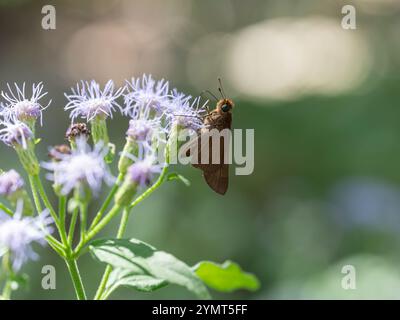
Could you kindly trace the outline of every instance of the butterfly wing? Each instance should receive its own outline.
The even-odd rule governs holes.
[[[222,195],[224,195],[226,192],[228,188],[229,178],[229,165],[227,164],[221,164],[215,169],[217,170],[211,170],[203,171],[203,174],[206,181],[209,186],[216,192]]]
[[[212,190],[224,196],[228,188],[229,178],[229,166],[227,154],[230,150],[225,148],[227,145],[228,149],[230,141],[224,139],[229,139],[229,136],[222,136],[218,137],[219,141],[219,149],[215,146],[213,146],[213,140],[209,133],[211,129],[216,129],[221,132],[224,129],[231,129],[231,114],[227,113],[225,116],[219,115],[213,119],[212,116],[216,114],[211,114],[205,121],[207,127],[201,131],[198,137],[192,142],[198,149],[197,155],[192,155],[192,159],[197,156],[197,161],[192,161],[193,166],[203,171],[204,178]],[[208,163],[203,163],[202,158],[208,157]],[[219,160],[218,163],[212,163],[213,157]],[[186,154],[190,155],[189,149]],[[214,153],[219,152],[219,155]]]

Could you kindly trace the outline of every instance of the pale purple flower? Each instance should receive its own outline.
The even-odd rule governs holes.
[[[41,81],[40,83],[32,85],[32,93],[29,97],[25,89],[26,86],[24,82],[20,88],[17,84],[14,84],[14,88],[7,84],[8,92],[1,91],[1,95],[6,101],[1,113],[5,119],[9,119],[14,118],[22,121],[35,120],[39,117],[42,125],[42,111],[48,107],[51,103],[51,99],[45,107],[38,101],[47,95],[47,92],[43,92],[43,84]]]
[[[29,260],[35,260],[38,258],[37,254],[33,251],[32,244],[36,242],[42,245],[46,244],[45,239],[46,235],[50,234],[52,230],[49,226],[53,221],[48,212],[46,211],[35,217],[22,217],[22,210],[18,209],[13,218],[0,211],[0,251],[5,252],[9,251],[13,269],[16,272],[20,270],[24,263],[25,263]]]
[[[151,182],[155,175],[161,172],[164,166],[164,164],[157,163],[157,158],[151,153],[147,154],[141,159],[136,160],[128,169],[127,175],[131,182],[140,186],[141,187],[147,187]]]
[[[168,122],[168,126],[175,124],[185,128],[194,130],[196,131],[204,127],[203,120],[203,116],[206,111],[205,107],[207,106],[208,101],[207,101],[201,105],[200,102],[200,97],[194,98],[193,100],[191,96],[186,96],[174,89],[171,96],[166,115]]]
[[[0,102],[0,116],[3,116],[4,118],[8,118],[8,113],[7,113],[5,104],[2,102]]]
[[[108,149],[103,147],[101,143],[97,144],[92,150],[83,137],[76,140],[77,148],[72,150],[70,154],[61,153],[56,155],[59,161],[46,162],[41,165],[54,173],[48,177],[61,187],[61,191],[65,196],[72,191],[77,186],[82,183],[88,186],[96,194],[100,191],[103,181],[110,185],[115,181],[104,160],[105,155],[108,153]]]
[[[30,128],[24,123],[16,119],[9,119],[7,120],[0,121],[0,126],[4,126],[0,130],[0,140],[6,144],[14,147],[18,145],[23,147],[25,149],[27,148],[27,144],[29,140],[33,138],[33,134]]]
[[[124,113],[131,116],[136,113],[138,108],[148,107],[155,111],[159,115],[163,113],[165,109],[168,104],[169,82],[163,79],[159,81],[154,80],[151,75],[144,75],[140,78],[133,78],[129,81],[127,81],[127,88],[128,92],[124,96],[125,103],[126,107]]]
[[[175,88],[174,88],[171,92],[169,96],[170,98],[170,102],[169,107],[172,108],[177,106],[177,107],[188,104],[192,98],[192,96],[191,95],[187,95],[179,91]]]
[[[13,169],[6,172],[1,173],[0,176],[0,195],[5,196],[10,196],[20,189],[24,187],[24,182],[18,172]]]
[[[110,80],[107,82],[103,90],[98,83],[93,80],[90,82],[82,82],[77,84],[76,88],[71,88],[72,94],[65,94],[65,96],[69,101],[65,107],[65,110],[71,110],[70,117],[73,121],[78,118],[83,118],[88,121],[92,120],[97,116],[105,118],[110,117],[112,118],[113,114],[117,108],[122,110],[116,99],[121,96],[126,87],[115,90],[114,82]]]
[[[131,119],[129,122],[129,127],[127,131],[127,136],[131,138],[136,141],[147,141],[151,140],[151,138],[155,130],[157,130],[160,126],[159,120],[153,119],[155,120],[141,119]]]
[[[143,108],[138,108],[136,113],[134,114],[129,122],[129,127],[126,133],[128,137],[132,139],[137,142],[150,142],[153,138],[157,138],[159,140],[165,138],[166,130],[162,125],[161,117],[157,116],[151,118],[151,109],[147,107],[141,107]]]

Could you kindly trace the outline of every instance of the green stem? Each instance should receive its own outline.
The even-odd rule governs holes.
[[[120,174],[117,179],[115,183],[107,197],[105,201],[96,215],[89,229],[90,230],[94,228],[98,223],[101,219],[110,204],[119,188],[120,184],[123,180],[123,174]]]
[[[126,230],[127,225],[130,211],[129,210],[128,208],[125,208],[123,212],[123,214],[121,220],[120,225],[118,229],[117,235],[117,239],[118,239],[122,238]]]
[[[5,274],[6,278],[5,284],[1,295],[1,298],[5,300],[9,300],[11,296],[12,290],[12,285],[11,287],[12,282],[11,279],[13,275],[13,271],[11,265],[10,257],[10,253],[8,250],[3,256],[1,263],[2,265],[2,270]]]
[[[86,232],[87,220],[87,203],[80,203],[80,229],[81,241],[85,241]]]
[[[12,217],[14,214],[12,210],[7,207],[2,203],[0,203],[0,209],[6,213],[8,215]]]
[[[39,194],[44,203],[46,207],[49,211],[54,221],[60,235],[62,239],[65,232],[66,231],[62,229],[60,225],[60,222],[57,215],[46,194],[43,186],[40,179],[39,175],[34,175],[36,176],[30,176],[30,180],[31,178],[33,183],[31,185],[33,194]],[[37,199],[37,202],[40,203],[39,199]],[[37,210],[41,209],[37,206]],[[59,244],[63,247],[65,246],[61,244]],[[36,200],[35,200],[34,201],[36,205]],[[35,199],[35,195],[34,195],[34,200]],[[53,240],[57,241],[56,239]]]
[[[73,238],[76,224],[78,215],[79,213],[79,209],[77,208],[75,208],[72,214],[68,236],[68,242],[71,247],[72,247]]]
[[[39,214],[43,211],[42,208],[39,196],[38,195],[37,189],[35,184],[35,180],[34,180],[33,176],[29,175],[29,180],[32,193],[36,209],[38,214]]]
[[[168,166],[166,165],[163,169],[159,177],[155,183],[143,193],[138,197],[130,204],[129,209],[131,209],[150,195],[157,189],[161,186],[168,171]]]
[[[50,235],[48,235],[47,234],[46,239],[49,244],[60,256],[64,258],[65,256],[65,248],[60,242]]]
[[[60,196],[59,201],[59,215],[60,233],[61,239],[63,244],[66,245],[68,244],[67,236],[65,227],[66,211],[67,200],[66,196]]]
[[[113,207],[103,219],[91,230],[87,233],[85,239],[81,239],[80,243],[77,246],[74,253],[75,257],[79,256],[79,254],[82,249],[88,241],[89,241],[99,232],[120,212],[121,208],[119,205],[115,204]]]
[[[112,267],[109,265],[107,265],[100,284],[98,288],[94,300],[98,300],[102,299],[103,294],[106,288],[107,283],[110,275],[112,271]],[[117,239],[118,239],[122,238],[125,232],[127,226],[129,215],[129,209],[125,208],[123,212],[123,213],[119,227],[117,234]]]
[[[34,200],[35,206],[38,214],[39,214],[43,211],[42,208],[35,183],[35,180],[33,176],[29,175],[29,179],[32,193]],[[64,246],[56,239],[52,236],[47,234],[46,239],[53,249],[62,257],[65,255],[64,252]]]
[[[5,300],[10,300],[12,291],[12,285],[11,287],[12,281],[8,279],[9,280],[6,280],[2,293],[1,298]]]
[[[64,259],[66,263],[73,283],[78,300],[86,300],[86,294],[75,257],[73,257],[71,246],[73,231],[71,228],[74,229],[75,227],[77,216],[79,212],[78,208],[74,210],[70,229],[70,235],[67,235],[65,224],[66,208],[67,200],[65,196],[61,196],[60,199],[59,212],[61,232],[62,241],[66,249],[66,255]],[[82,216],[86,216],[87,204],[80,203],[80,207]],[[82,227],[84,231],[85,226],[84,222],[84,218],[82,218]],[[71,242],[70,240],[70,236],[71,234]]]
[[[50,212],[50,213],[54,220],[57,227],[59,228],[59,220],[55,211],[48,198],[40,179],[39,175],[36,175],[32,177],[38,189],[39,194],[43,201],[46,207]]]
[[[66,263],[74,286],[76,295],[78,300],[86,300],[86,295],[85,291],[80,274],[77,264],[76,260],[68,256],[65,260]]]

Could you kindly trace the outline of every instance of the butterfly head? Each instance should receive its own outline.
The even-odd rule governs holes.
[[[234,105],[233,101],[230,99],[225,98],[218,101],[216,109],[217,109],[220,114],[231,112],[232,108],[233,110]]]

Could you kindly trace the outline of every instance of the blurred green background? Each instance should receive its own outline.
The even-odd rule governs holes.
[[[0,0],[0,88],[4,89],[7,82],[44,82],[54,103],[44,114],[44,127],[37,130],[44,139],[39,148],[41,160],[46,160],[47,146],[62,143],[69,119],[63,108],[66,102],[62,94],[81,79],[95,79],[103,83],[110,78],[122,85],[124,79],[150,72],[156,78],[164,77],[181,90],[196,96],[205,88],[216,92],[218,75],[222,77],[228,94],[236,101],[233,128],[255,128],[255,172],[249,176],[235,176],[231,170],[230,189],[224,198],[212,192],[204,182],[199,171],[184,166],[177,169],[192,181],[190,188],[178,183],[166,184],[132,213],[127,234],[175,255],[191,265],[204,259],[220,262],[230,258],[260,278],[263,287],[256,293],[213,294],[216,298],[273,299],[302,298],[400,298],[400,77],[400,4],[399,0],[319,1],[261,0],[241,1],[237,0],[69,1]],[[21,299],[74,299],[73,288],[64,264],[47,248],[37,248],[42,259],[26,266],[25,270],[30,276],[30,289],[17,292],[15,297]],[[125,289],[117,292],[111,297],[122,299],[188,299],[194,297],[183,289],[171,286],[150,295]],[[93,294],[104,267],[87,255],[80,260],[81,269],[89,294]],[[53,4],[57,11],[57,29],[48,31],[41,29],[41,7],[46,4]],[[57,272],[57,289],[46,291],[41,288],[41,269],[44,264],[55,265]],[[345,30],[341,27],[342,7],[345,3],[354,5],[357,11],[357,30]],[[118,116],[110,123],[112,139],[119,147],[123,146],[127,120]],[[342,267],[349,264],[356,268],[356,290],[345,290],[341,287]],[[20,168],[12,149],[0,145],[0,165],[1,169]],[[116,233],[116,220],[102,235]]]

